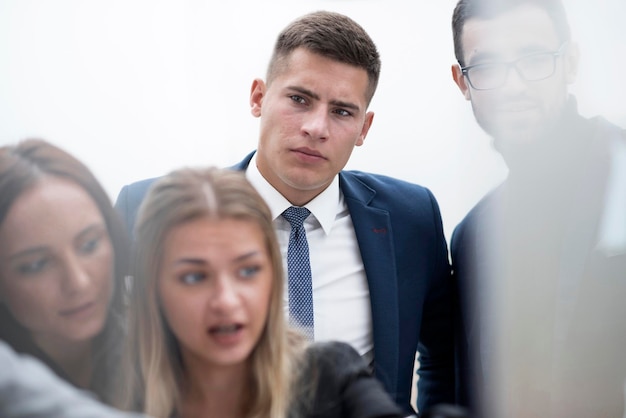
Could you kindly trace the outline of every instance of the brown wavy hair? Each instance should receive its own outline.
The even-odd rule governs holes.
[[[125,313],[124,294],[124,278],[128,274],[129,256],[129,246],[125,229],[106,192],[90,170],[76,158],[60,148],[46,141],[39,139],[28,139],[13,145],[0,147],[0,226],[4,222],[9,211],[18,198],[48,177],[55,177],[70,181],[84,190],[94,201],[104,219],[114,253],[114,290],[105,325],[100,334],[96,336],[93,364],[94,368],[91,388],[104,402],[111,403],[113,381],[119,364],[124,334],[123,330]],[[0,337],[13,347],[16,351],[33,355],[41,360],[62,377],[67,379],[60,367],[39,348],[32,339],[28,330],[17,322],[4,306],[0,306]]]

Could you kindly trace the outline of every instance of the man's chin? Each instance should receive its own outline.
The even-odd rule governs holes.
[[[537,151],[537,147],[541,147],[540,140],[540,136],[536,129],[509,129],[496,131],[492,134],[493,142],[492,142],[494,149],[502,155],[509,166],[513,160],[525,159],[534,155]]]

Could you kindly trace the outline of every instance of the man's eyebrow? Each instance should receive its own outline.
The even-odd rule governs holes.
[[[512,62],[503,60],[501,56],[497,54],[490,52],[480,52],[473,55],[468,65],[468,66],[481,64],[486,61],[489,62]],[[551,53],[557,50],[548,50],[545,46],[536,44],[538,45],[529,45],[516,51],[517,57],[518,59],[530,55],[542,53]]]
[[[297,86],[288,86],[287,89],[295,91],[302,94],[310,97],[316,100],[320,100],[320,96],[315,93],[305,88]]]
[[[523,55],[528,55],[542,53],[550,53],[558,51],[558,47],[554,49],[546,49],[546,47],[542,45],[531,45],[519,50],[523,57]]]
[[[288,86],[287,89],[300,93],[306,96],[310,97],[315,100],[320,100],[320,96],[317,94],[305,88],[297,86]],[[356,104],[339,100],[332,100],[330,103],[335,106],[350,109],[356,112],[360,111],[360,107]]]
[[[503,61],[500,56],[494,53],[486,52],[479,52],[471,57],[470,61],[469,61],[467,66],[475,65],[483,63],[485,61],[496,61],[500,62]]]
[[[359,106],[355,104],[347,102],[337,100],[333,100],[332,102],[331,100],[331,104],[338,107],[346,108],[356,111],[354,112],[359,112],[360,110]]]

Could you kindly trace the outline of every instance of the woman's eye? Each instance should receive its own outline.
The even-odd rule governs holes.
[[[98,247],[101,239],[98,237],[99,238],[94,238],[87,241],[80,246],[80,249],[81,253],[86,254],[90,254],[94,252]]]
[[[201,281],[206,278],[206,274],[199,272],[191,272],[181,275],[179,278],[180,281],[185,284],[195,284]]]
[[[33,275],[38,273],[42,271],[46,266],[49,260],[45,258],[41,258],[31,261],[22,263],[17,266],[17,270],[20,274],[27,275]]]
[[[240,269],[239,272],[239,276],[245,278],[250,278],[254,276],[261,270],[261,266],[248,266],[250,267],[245,267]]]

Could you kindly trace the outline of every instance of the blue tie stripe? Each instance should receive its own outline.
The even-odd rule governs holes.
[[[311,341],[314,337],[314,327],[312,281],[308,246],[305,229],[303,225],[305,219],[310,215],[310,211],[303,207],[294,207],[292,206],[284,211],[282,215],[291,225],[291,229],[288,247],[287,261],[288,269],[288,286],[289,308],[290,321],[304,332]]]

